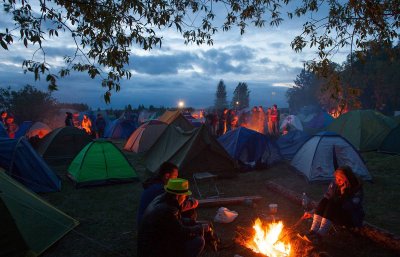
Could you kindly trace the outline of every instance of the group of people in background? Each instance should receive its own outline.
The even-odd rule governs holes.
[[[279,130],[279,126],[280,114],[276,104],[264,111],[263,106],[253,106],[251,113],[224,108],[220,114],[217,110],[212,111],[205,115],[206,119],[206,123],[208,126],[211,134],[215,136],[220,136],[231,130],[233,130],[241,126],[257,131],[263,134],[267,134],[276,137],[278,137],[280,133]]]
[[[15,134],[19,128],[19,127],[16,123],[13,115],[9,114],[5,111],[3,111],[2,110],[1,115],[0,125],[3,126],[7,133],[10,138],[15,138]]]
[[[88,134],[93,137],[100,138],[104,137],[104,133],[106,125],[106,122],[104,118],[101,113],[98,113],[96,118],[93,124],[91,119],[85,114],[84,113],[82,121],[79,121],[79,113],[73,114],[70,112],[66,112],[65,117],[65,126],[71,126],[76,127],[83,130]]]

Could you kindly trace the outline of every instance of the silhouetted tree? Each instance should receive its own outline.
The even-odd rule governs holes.
[[[239,82],[238,86],[235,88],[232,99],[231,103],[231,107],[234,108],[240,109],[244,108],[249,107],[250,98],[249,100],[249,98],[250,92],[248,88],[247,83],[243,82]]]
[[[228,107],[227,96],[226,87],[223,80],[220,80],[217,86],[217,90],[215,96],[215,101],[214,106],[217,110],[221,110]]]

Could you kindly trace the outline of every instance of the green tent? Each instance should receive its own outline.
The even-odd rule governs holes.
[[[355,110],[341,115],[330,124],[325,130],[339,134],[345,138],[359,151],[368,151],[377,150],[384,139],[388,134],[397,124],[393,119],[373,110]]]
[[[18,257],[21,256],[38,256],[80,223],[44,201],[20,184],[8,176],[0,168],[0,218],[1,222],[0,235],[0,256]]]
[[[236,170],[234,161],[216,139],[209,134],[206,125],[189,131],[184,131],[179,127],[169,125],[165,132],[164,132],[153,146],[145,155],[146,165],[147,169],[152,172],[156,172],[161,164],[166,161],[172,162],[178,166],[180,171],[180,176],[186,178],[190,178],[194,172],[209,172],[223,176],[232,176]]]
[[[67,175],[75,182],[78,187],[83,186],[130,182],[137,180],[138,177],[134,169],[124,155],[112,142],[104,140],[97,140],[90,143],[80,151],[69,166]]]
[[[390,131],[390,132],[383,141],[378,150],[381,152],[395,154],[400,154],[400,124]]]

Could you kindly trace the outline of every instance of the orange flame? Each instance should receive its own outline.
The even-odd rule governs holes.
[[[254,252],[261,253],[269,257],[282,257],[289,256],[291,248],[290,244],[286,244],[280,240],[281,236],[280,235],[283,229],[283,224],[281,221],[277,223],[274,222],[264,226],[259,218],[257,218],[253,227],[255,231],[255,234],[252,240],[246,243],[246,247],[251,248]]]

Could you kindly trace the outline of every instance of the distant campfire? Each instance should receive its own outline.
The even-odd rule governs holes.
[[[261,220],[257,218],[253,226],[253,231],[243,228],[238,228],[238,235],[235,241],[239,244],[249,249],[258,254],[257,256],[279,257],[285,257],[290,256],[291,251],[291,247],[290,243],[285,240],[285,235],[282,233],[284,228],[282,221],[276,222],[272,222],[268,224],[263,224]]]

